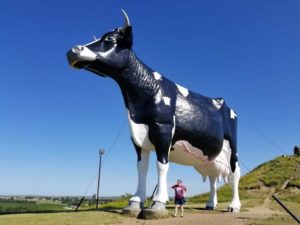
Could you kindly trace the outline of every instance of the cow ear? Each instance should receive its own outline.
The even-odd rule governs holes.
[[[130,48],[131,48],[133,44],[133,43],[132,27],[131,26],[127,26],[124,30],[122,30],[123,35],[122,42],[121,44],[125,46],[123,47]]]
[[[121,9],[122,12],[124,16],[125,21],[124,25],[120,30],[123,35],[123,37],[121,43],[122,44],[127,48],[131,48],[133,43],[132,30],[132,26],[131,26],[129,18],[125,10]]]

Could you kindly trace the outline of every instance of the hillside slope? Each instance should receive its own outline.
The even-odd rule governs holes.
[[[250,172],[241,177],[239,185],[239,190],[241,199],[258,198],[262,199],[262,198],[266,197],[272,193],[277,193],[283,198],[287,201],[292,201],[300,203],[300,156],[281,156],[260,165]],[[218,189],[218,202],[225,202],[230,201],[231,197],[231,191],[228,183]],[[196,202],[207,201],[209,193],[204,194],[195,196],[189,199],[190,202]]]

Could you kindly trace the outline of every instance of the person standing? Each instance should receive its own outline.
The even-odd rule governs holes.
[[[175,193],[175,210],[174,214],[175,218],[177,216],[178,208],[179,206],[181,210],[181,217],[183,217],[184,207],[185,201],[185,197],[184,197],[187,190],[187,188],[183,185],[181,180],[177,180],[177,184],[174,185],[170,188],[174,189]]]

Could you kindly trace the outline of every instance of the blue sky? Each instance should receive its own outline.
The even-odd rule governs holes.
[[[90,42],[94,35],[99,37],[106,32],[123,25],[123,19],[120,9],[124,8],[128,13],[133,26],[134,42],[133,49],[140,58],[152,68],[179,84],[204,95],[214,97],[223,97],[239,116],[238,141],[238,153],[243,164],[252,169],[263,162],[285,153],[291,154],[294,146],[299,145],[300,109],[299,103],[300,65],[299,61],[300,43],[300,2],[295,0],[234,1],[126,1],[57,1],[1,1],[0,14],[1,39],[0,70],[0,194],[80,195],[90,195],[96,192],[96,177],[98,166],[98,148],[106,149],[102,171],[100,195],[118,195],[135,192],[137,182],[136,157],[134,149],[131,143],[124,104],[119,88],[111,79],[99,77],[86,71],[73,69],[68,66],[65,53],[73,46]],[[180,177],[188,188],[188,194],[193,195],[208,190],[208,183],[203,183],[202,178],[193,168],[171,164],[168,179],[170,185]],[[156,175],[155,155],[152,153],[147,185],[149,196],[157,182]],[[241,168],[244,175],[247,170],[242,164]]]

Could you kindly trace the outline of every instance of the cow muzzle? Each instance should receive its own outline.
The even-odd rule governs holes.
[[[96,54],[88,48],[84,46],[80,45],[73,47],[72,49],[67,52],[67,58],[71,66],[77,68],[81,68],[83,67],[90,62],[95,61],[97,57],[97,54]]]

